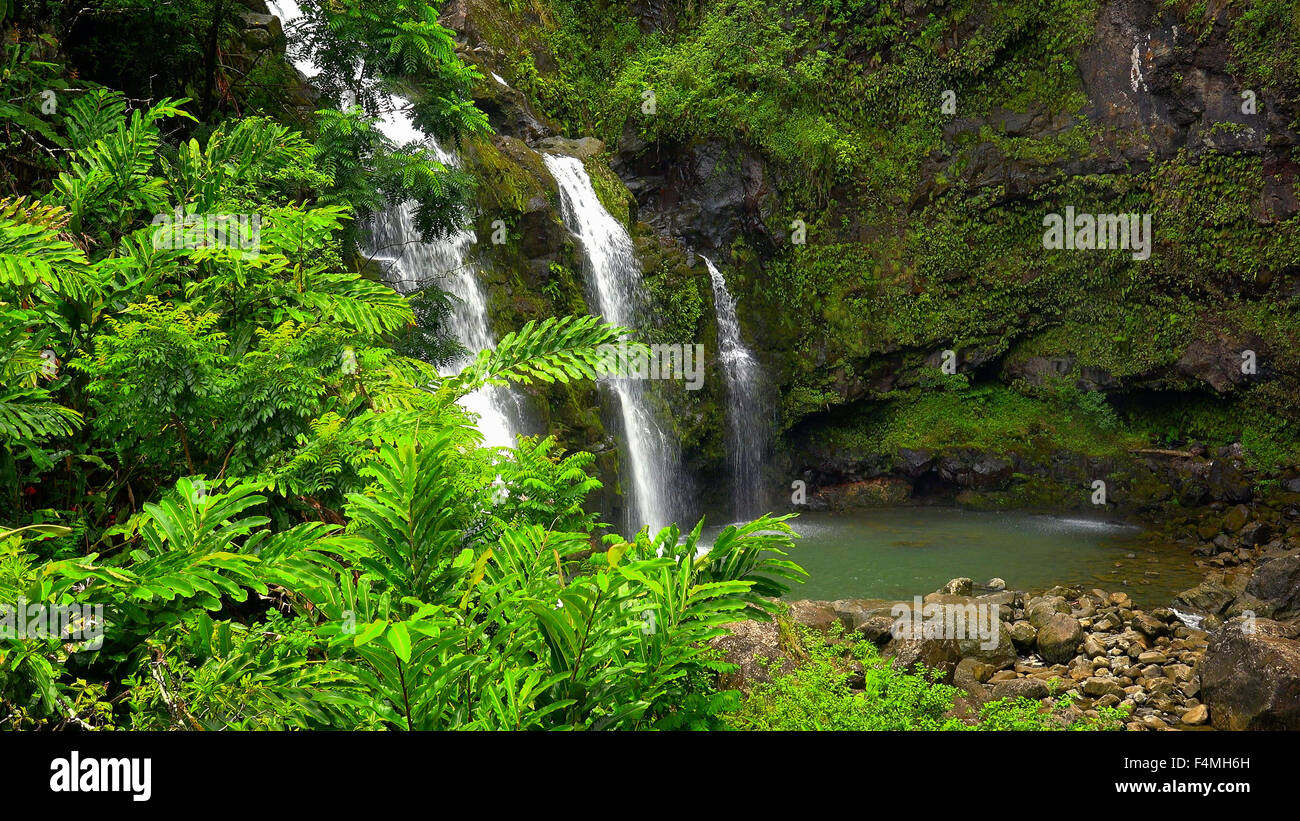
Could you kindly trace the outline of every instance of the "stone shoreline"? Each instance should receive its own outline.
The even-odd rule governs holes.
[[[883,600],[795,601],[789,604],[789,621],[825,633],[840,624],[847,640],[869,640],[898,666],[913,670],[921,665],[939,671],[941,681],[957,686],[966,694],[955,707],[961,713],[992,700],[1020,696],[1040,700],[1059,694],[1075,697],[1070,712],[1096,717],[1100,708],[1122,707],[1130,714],[1125,726],[1130,730],[1253,729],[1300,729],[1300,529],[1293,523],[1300,515],[1292,492],[1270,502],[1208,510],[1170,523],[1207,575],[1199,585],[1176,596],[1169,607],[1138,610],[1127,593],[1062,586],[1032,592],[1000,590],[999,579],[977,588],[969,579],[955,579],[921,599],[928,612],[947,619],[997,604],[999,621],[995,644],[985,648],[978,639],[916,637],[896,621],[896,607],[914,603]],[[712,642],[739,671],[729,683],[744,689],[771,676],[762,658],[780,659],[774,670],[789,673],[795,666],[776,624],[751,621],[730,625],[732,633]],[[849,676],[850,686],[861,685],[860,670]]]

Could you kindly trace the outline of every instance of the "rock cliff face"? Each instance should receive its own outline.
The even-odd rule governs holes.
[[[1023,503],[1083,505],[1092,479],[1116,475],[1124,507],[1246,501],[1251,495],[1251,468],[1296,430],[1300,372],[1287,352],[1300,342],[1300,329],[1288,314],[1300,287],[1299,98],[1295,78],[1258,52],[1276,11],[1245,13],[1233,3],[1201,13],[1138,0],[1052,5],[1062,35],[1026,49],[1005,32],[1023,4],[906,3],[885,44],[824,21],[785,20],[773,35],[827,26],[782,58],[793,77],[814,53],[844,61],[871,82],[889,70],[907,72],[906,46],[949,71],[947,78],[917,74],[938,109],[953,83],[952,110],[919,112],[900,101],[896,116],[877,98],[867,115],[849,88],[827,106],[844,126],[837,150],[858,165],[809,188],[825,162],[783,155],[765,132],[713,121],[678,127],[664,124],[694,113],[671,102],[709,69],[706,39],[723,12],[667,0],[635,2],[583,23],[590,50],[578,56],[560,50],[570,5],[558,0],[515,13],[494,0],[453,0],[442,16],[485,75],[478,100],[499,133],[483,153],[484,224],[504,215],[525,248],[497,253],[499,331],[546,310],[582,307],[581,266],[558,223],[554,187],[535,168],[545,141],[599,134],[608,145],[583,157],[609,199],[624,202],[665,333],[711,343],[715,335],[707,277],[693,254],[707,254],[726,268],[744,331],[776,393],[778,443],[767,482],[774,492],[799,478],[821,487],[893,477],[908,480],[911,494],[939,490],[978,506],[1011,489]],[[1072,254],[1042,248],[1044,217],[1070,209],[1087,214],[1147,214],[1154,218],[1149,259],[1115,251]],[[709,485],[722,468],[717,375],[703,393],[670,395],[691,469]],[[551,407],[552,418],[574,448],[598,445],[600,427],[588,398]],[[666,43],[678,76],[624,62],[647,41],[631,38],[625,24]],[[1009,422],[999,442],[948,430],[933,419],[984,416]],[[1170,460],[1132,451],[1167,429],[1174,450],[1210,443],[1203,457]],[[738,74],[727,87],[761,107],[767,88],[755,50],[752,80]],[[605,86],[576,86],[593,54],[610,70]],[[991,67],[978,83],[963,89],[961,72],[971,60]],[[626,54],[600,50],[612,30],[625,37]],[[659,111],[640,105],[645,89],[659,92]],[[871,152],[890,177],[872,176]],[[916,451],[929,454],[923,467],[909,465]]]

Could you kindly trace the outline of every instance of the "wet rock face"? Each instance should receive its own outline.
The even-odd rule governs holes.
[[[1217,393],[1225,393],[1248,381],[1249,377],[1243,373],[1240,364],[1242,351],[1252,350],[1261,358],[1266,358],[1263,349],[1263,342],[1257,337],[1247,337],[1240,340],[1222,338],[1209,341],[1198,339],[1191,342],[1178,360],[1175,366],[1179,374],[1206,384]]]
[[[1202,694],[1213,726],[1221,730],[1300,730],[1300,640],[1300,625],[1261,619],[1256,620],[1234,619],[1212,634],[1201,669]]]
[[[777,192],[763,160],[747,146],[712,140],[691,146],[644,143],[630,121],[610,164],[637,200],[638,216],[662,234],[680,239],[686,246],[706,254],[716,255],[740,234],[763,247],[772,244],[764,218],[775,210]]]
[[[520,139],[529,144],[536,143],[555,133],[557,127],[533,108],[521,92],[504,84],[489,72],[483,82],[474,90],[474,104],[486,114],[495,133]]]
[[[1275,139],[1265,143],[1265,132],[1282,133],[1285,145],[1294,145],[1295,134],[1287,129],[1286,119],[1275,114],[1284,107],[1262,95],[1253,114],[1243,111],[1243,86],[1227,71],[1230,56],[1224,32],[1203,39],[1157,14],[1157,4],[1146,0],[1122,0],[1106,4],[1097,17],[1093,40],[1079,55],[1079,69],[1089,101],[1086,116],[1112,134],[1103,138],[1112,163],[1131,162],[1141,168],[1151,155],[1165,160],[1185,148],[1193,158],[1211,150],[1262,153],[1276,150]],[[1296,214],[1295,202],[1278,204],[1285,213]],[[1138,138],[1118,140],[1114,135],[1122,131]]]
[[[632,12],[637,15],[640,29],[644,33],[649,33],[670,30],[677,24],[678,5],[670,0],[633,0],[631,7]]]

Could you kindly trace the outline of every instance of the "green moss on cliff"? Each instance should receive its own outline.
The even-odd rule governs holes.
[[[996,454],[1016,453],[1043,458],[1060,449],[1090,456],[1117,456],[1139,442],[1132,437],[1106,429],[1105,419],[1076,403],[1035,398],[1002,386],[962,387],[958,378],[946,388],[907,390],[861,414],[851,422],[828,427],[819,438],[822,444],[832,449],[895,455],[901,449],[925,449],[940,452],[966,448]]]
[[[608,156],[591,157],[583,163],[592,182],[597,197],[606,210],[616,219],[630,228],[633,222],[635,200],[621,179],[613,172],[608,163]]]
[[[1209,150],[1115,162],[1151,142],[1145,134],[1103,129],[1089,121],[1079,62],[1098,22],[1098,0],[988,3],[965,0],[933,6],[829,0],[757,0],[666,4],[666,28],[646,34],[625,6],[594,10],[578,0],[547,0],[528,31],[520,83],[574,135],[592,132],[613,145],[629,126],[667,147],[711,139],[752,145],[763,158],[774,196],[763,207],[773,245],[731,262],[743,276],[746,331],[758,329],[782,389],[783,428],[836,406],[876,399],[877,441],[921,441],[925,423],[961,440],[975,433],[940,425],[942,413],[962,413],[963,404],[950,395],[900,403],[897,392],[918,389],[938,351],[952,349],[987,366],[970,374],[977,388],[1032,357],[1072,357],[1072,379],[1101,378],[1118,394],[1160,391],[1180,412],[1158,413],[1141,400],[1122,402],[1121,424],[1131,434],[1167,444],[1198,437],[1217,443],[1249,438],[1265,462],[1294,459],[1296,423],[1300,421],[1300,375],[1279,358],[1300,344],[1300,303],[1292,281],[1300,265],[1300,218],[1279,219],[1270,210],[1298,193],[1276,157],[1230,148],[1249,133],[1242,126],[1206,129]],[[1222,9],[1189,2],[1161,3],[1151,25],[1177,24],[1199,41],[1225,37],[1232,72],[1272,103],[1300,100],[1300,15],[1288,0],[1230,1]],[[1043,218],[1070,205],[1080,213],[1150,213],[1155,237],[1149,260],[1118,250],[1077,254],[1043,249]],[[1192,340],[1254,334],[1271,363],[1265,380],[1222,399],[1175,367]],[[1057,410],[1023,404],[1044,401],[1001,386],[980,405],[1000,435],[1030,435],[1025,420],[1041,415],[1044,432],[1031,435],[1098,454],[1116,446],[1110,437],[1073,431]],[[707,329],[707,300],[653,259],[646,278],[666,336]],[[621,220],[630,201],[604,186],[601,163],[590,163],[598,194]],[[787,241],[795,217],[807,224],[808,245]],[[1249,422],[1233,426],[1220,417],[1220,405]],[[942,107],[948,89],[956,110]]]

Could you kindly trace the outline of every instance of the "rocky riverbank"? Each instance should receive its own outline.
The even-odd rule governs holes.
[[[1172,608],[1136,609],[1127,593],[1059,586],[1039,593],[997,590],[999,579],[978,587],[968,579],[953,579],[944,589],[922,597],[926,622],[956,624],[958,613],[995,612],[997,629],[977,637],[959,633],[917,634],[899,614],[914,603],[879,600],[795,601],[777,622],[741,622],[713,643],[738,670],[726,684],[743,688],[769,680],[773,672],[793,672],[800,656],[795,625],[829,634],[842,627],[844,642],[870,641],[898,666],[912,670],[922,666],[938,671],[940,681],[958,686],[966,695],[954,708],[960,713],[996,699],[1023,697],[1042,701],[1054,696],[1071,696],[1066,716],[1098,716],[1101,708],[1123,709],[1128,730],[1255,729],[1300,729],[1300,618],[1278,621],[1242,614],[1224,620],[1211,632],[1197,628],[1197,617]],[[861,670],[848,673],[849,687],[862,688]],[[1277,571],[1261,563],[1265,579]]]

